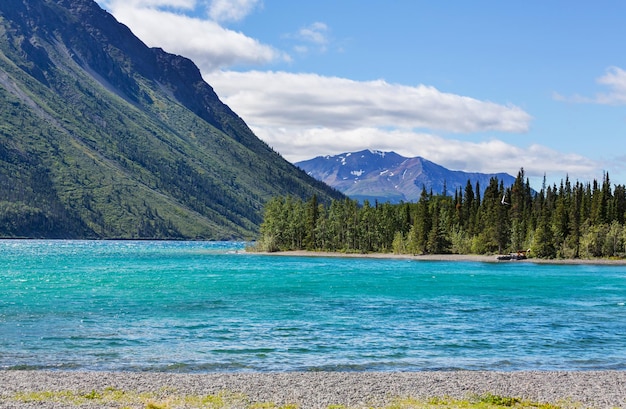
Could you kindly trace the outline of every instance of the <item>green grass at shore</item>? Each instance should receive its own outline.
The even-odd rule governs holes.
[[[218,409],[299,409],[299,404],[284,404],[280,405],[273,402],[254,402],[245,395],[240,393],[225,391],[210,395],[198,395],[178,393],[175,389],[167,388],[162,389],[157,392],[144,393],[120,390],[113,388],[107,388],[100,391],[96,390],[81,392],[65,390],[59,391],[40,391],[18,392],[8,395],[0,395],[0,402],[45,403],[55,403],[79,407],[89,404],[110,408],[129,409],[175,409],[179,408]],[[457,399],[445,397],[436,397],[420,399],[409,397],[391,399],[388,404],[382,406],[368,405],[370,409],[486,409],[511,408],[524,409],[528,408],[547,409],[584,408],[581,405],[569,402],[541,403],[521,399],[489,394],[463,399]],[[326,409],[357,409],[350,406],[339,404],[330,404]]]

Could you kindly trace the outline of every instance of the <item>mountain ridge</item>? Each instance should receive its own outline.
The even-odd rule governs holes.
[[[423,190],[437,194],[444,194],[444,185],[449,196],[457,190],[465,188],[468,181],[475,187],[477,181],[484,191],[492,177],[496,177],[507,186],[512,185],[516,178],[506,173],[496,173],[490,174],[450,170],[442,166],[418,156],[410,158],[402,156],[392,151],[364,150],[356,152],[347,152],[336,155],[320,156],[294,164],[313,177],[339,190],[353,199],[395,203],[418,201]]]
[[[122,238],[237,239],[256,237],[264,203],[273,196],[290,195],[307,198],[315,194],[322,203],[344,195],[306,175],[257,138],[241,118],[222,102],[192,61],[157,48],[149,48],[125,26],[91,0],[4,0],[0,5],[0,205],[0,237],[83,238]]]

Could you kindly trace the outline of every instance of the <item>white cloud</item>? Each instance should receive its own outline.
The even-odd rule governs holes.
[[[328,42],[327,34],[329,30],[328,26],[324,23],[320,22],[315,22],[309,26],[301,28],[298,33],[300,38],[307,41],[317,44],[322,45]]]
[[[563,179],[566,175],[583,180],[588,180],[598,177],[599,164],[580,155],[558,152],[537,144],[521,147],[498,140],[475,142],[446,138],[437,135],[406,130],[396,130],[373,128],[358,128],[343,130],[324,128],[277,128],[252,126],[255,133],[262,139],[289,160],[295,162],[319,156],[336,154],[364,149],[374,149],[386,151],[394,151],[407,157],[420,156],[453,170],[490,173],[505,172],[515,175],[523,167],[528,177],[540,178],[546,173]]]
[[[323,53],[327,51],[330,41],[329,37],[330,29],[324,22],[315,22],[307,26],[301,28],[295,33],[285,34],[283,37],[298,43],[293,46],[294,51],[300,54],[305,54],[311,51],[317,51]]]
[[[587,97],[579,95],[576,95],[569,97],[564,96],[558,93],[553,94],[554,99],[560,101],[578,103],[590,103],[608,105],[621,105],[626,104],[626,71],[618,67],[609,67],[604,75],[596,79],[597,83],[609,88],[609,92],[596,94],[594,97]]]
[[[501,105],[443,92],[423,85],[413,87],[390,84],[384,81],[359,82],[345,79],[324,77],[312,74],[296,74],[281,72],[214,72],[206,77],[226,103],[244,118],[258,136],[289,160],[295,162],[321,155],[336,154],[364,149],[392,150],[406,156],[421,156],[451,169],[481,172],[506,172],[516,175],[522,166],[529,176],[541,177],[545,172],[563,177],[567,174],[583,178],[594,173],[599,165],[579,155],[564,154],[539,145],[520,147],[498,140],[475,142],[446,138],[432,133],[437,130],[465,133],[492,131],[520,133],[528,130],[531,117],[518,107]]]
[[[213,0],[209,7],[209,15],[213,20],[226,22],[229,21],[240,21],[253,11],[258,6],[260,2],[259,0]]]
[[[597,95],[596,100],[598,103],[607,104],[622,104],[626,103],[626,72],[620,68],[616,67],[610,67],[604,76],[598,78],[597,82],[608,87],[611,91],[608,93]]]
[[[194,9],[197,5],[195,0],[110,0],[103,4],[121,22],[130,27],[134,34],[148,45],[154,47],[160,47],[170,52],[182,55],[191,59],[205,72],[235,65],[263,65],[279,60],[289,60],[287,55],[242,33],[229,30],[211,20],[198,18],[175,12],[170,9]],[[165,9],[158,8],[162,6],[169,6]]]
[[[337,129],[352,129],[363,126],[373,127],[416,128],[435,129],[454,132],[477,132],[488,131],[527,132],[531,116],[516,106],[506,106],[439,91],[435,88],[423,85],[411,86],[392,84],[382,80],[361,82],[342,78],[321,76],[314,74],[298,74],[283,72],[222,72],[210,73],[207,78],[226,102],[252,122],[259,125],[325,127]]]
[[[406,156],[421,156],[452,169],[487,172],[505,171],[514,174],[523,166],[529,176],[539,177],[546,173],[590,179],[601,166],[581,156],[560,153],[539,145],[520,147],[498,140],[475,142],[446,138],[435,134],[453,132],[464,134],[490,132],[522,133],[528,131],[531,116],[519,107],[499,104],[444,92],[426,85],[409,86],[389,83],[385,81],[361,81],[310,74],[253,71],[244,73],[218,70],[242,64],[259,65],[290,59],[287,55],[244,34],[223,28],[217,21],[234,21],[244,17],[261,3],[256,0],[214,1],[210,3],[199,0],[98,0],[120,21],[127,25],[146,43],[190,58],[195,62],[223,100],[248,123],[258,136],[292,162],[320,155],[334,154],[368,148],[395,151]],[[609,87],[611,92],[599,95],[593,101],[604,103],[626,103],[626,72],[613,66],[598,82]],[[300,41],[300,52],[309,51],[309,47],[327,47],[329,30],[325,24],[318,22],[304,28],[290,37]],[[199,9],[208,5],[206,12],[213,19],[197,17]]]

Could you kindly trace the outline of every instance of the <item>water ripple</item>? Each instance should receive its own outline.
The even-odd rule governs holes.
[[[186,372],[332,370],[338,371],[487,370],[552,370],[626,369],[626,267],[443,262],[297,257],[267,257],[242,253],[245,243],[185,242],[128,242],[0,240],[0,369],[121,370]]]

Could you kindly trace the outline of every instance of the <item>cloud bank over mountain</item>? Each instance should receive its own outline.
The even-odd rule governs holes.
[[[535,114],[523,107],[507,101],[493,101],[442,90],[424,83],[407,84],[395,83],[384,79],[358,80],[345,77],[290,70],[295,60],[310,58],[313,52],[321,54],[342,48],[332,36],[333,28],[329,23],[316,19],[282,34],[281,39],[289,41],[290,48],[274,44],[236,29],[244,26],[242,22],[270,7],[259,0],[213,1],[185,0],[99,0],[100,4],[111,12],[149,45],[189,57],[200,67],[205,78],[225,102],[243,118],[258,135],[291,162],[316,156],[365,149],[393,150],[408,156],[420,155],[452,169],[482,172],[506,172],[514,174],[523,167],[529,176],[539,178],[546,173],[586,178],[595,178],[604,165],[591,158],[547,145],[527,137],[533,128]],[[614,66],[598,82],[610,88],[610,92],[591,98],[573,97],[585,102],[613,104],[626,100],[626,74]],[[259,67],[277,67],[281,69],[261,71]],[[568,99],[555,94],[553,100]]]

